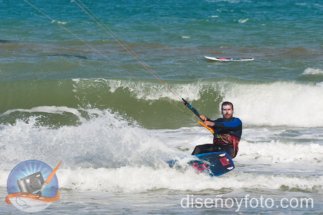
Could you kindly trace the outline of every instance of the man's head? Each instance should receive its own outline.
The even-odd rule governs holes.
[[[232,103],[230,102],[226,101],[224,102],[223,102],[221,106],[221,110],[223,117],[223,118],[228,119],[229,119],[233,117],[233,112],[234,108]]]

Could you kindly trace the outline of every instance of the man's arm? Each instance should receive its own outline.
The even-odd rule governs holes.
[[[210,127],[216,126],[215,125],[215,123],[209,119],[207,119],[209,118],[204,115],[202,114],[201,113],[200,117],[203,121],[205,125],[206,125]]]
[[[201,113],[200,118],[203,120],[204,124],[210,127],[221,128],[227,128],[232,129],[237,128],[241,126],[242,126],[242,122],[238,118],[234,118],[234,120],[230,121],[219,122],[210,120],[209,118],[202,114]]]

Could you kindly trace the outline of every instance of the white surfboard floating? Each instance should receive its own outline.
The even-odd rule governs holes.
[[[216,57],[204,56],[204,58],[211,61],[226,62],[243,62],[252,61],[255,59],[253,58],[239,58],[223,57]]]

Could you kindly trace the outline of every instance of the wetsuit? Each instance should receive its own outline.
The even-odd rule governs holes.
[[[200,145],[196,146],[193,152],[192,151],[192,155],[210,152],[221,151],[225,151],[234,158],[237,154],[239,149],[238,146],[242,133],[242,123],[240,119],[238,118],[232,117],[231,119],[219,118],[213,121],[211,120],[207,120],[213,122],[216,124],[212,127],[214,131],[215,131],[213,140],[213,144],[208,144]]]

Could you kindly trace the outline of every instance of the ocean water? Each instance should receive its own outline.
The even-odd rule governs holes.
[[[322,36],[323,2],[311,0],[261,1],[250,0],[150,1],[91,1],[69,0],[46,1],[34,0],[18,1],[0,0],[0,197],[4,198],[6,194],[6,180],[11,169],[21,161],[29,159],[43,160],[53,167],[60,159],[64,163],[57,174],[62,192],[62,199],[45,210],[43,214],[112,214],[231,214],[237,212],[241,214],[319,214],[323,209],[323,114],[323,40]],[[168,168],[165,160],[177,159],[185,163],[196,145],[211,142],[212,138],[208,131],[197,125],[197,120],[180,102],[181,97],[187,99],[201,112],[212,118],[220,117],[219,105],[226,99],[235,104],[235,115],[243,121],[244,127],[239,154],[235,159],[236,169],[228,174],[214,178],[201,174],[196,174],[190,167],[180,170]],[[214,198],[219,195],[225,198],[241,198],[245,196],[273,198],[277,204],[281,198],[305,197],[314,199],[314,208],[274,208],[248,207],[237,211],[237,207],[227,208],[183,208],[180,201],[188,195],[203,198]],[[219,57],[254,57],[254,62],[209,62],[204,59],[204,55]],[[0,213],[16,214],[17,210],[1,202]]]

